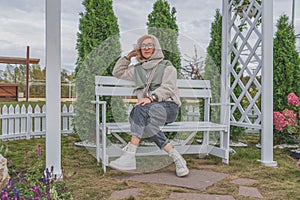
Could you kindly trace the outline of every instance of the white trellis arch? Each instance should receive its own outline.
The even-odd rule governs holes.
[[[223,18],[222,27],[222,83],[221,98],[222,102],[221,117],[225,122],[229,120],[232,125],[258,128],[262,130],[261,139],[262,146],[261,155],[261,162],[268,166],[276,166],[277,164],[273,159],[273,77],[273,1],[262,0],[262,5],[259,5],[255,0],[251,0],[251,5],[244,11],[242,22],[248,24],[248,31],[241,33],[238,29],[237,22],[239,18],[237,14],[233,14],[232,5],[234,1],[240,2],[240,6],[245,0],[223,0],[222,11]],[[46,71],[47,69],[46,79],[46,167],[54,166],[54,174],[61,174],[61,152],[60,129],[60,79],[61,57],[61,22],[61,0],[46,0]],[[253,110],[259,115],[258,119],[253,123],[249,120],[248,113]],[[252,83],[259,89],[257,95],[253,97],[248,91]],[[251,12],[251,6],[258,9],[257,15],[253,18],[245,17]],[[241,81],[243,73],[249,74],[250,81],[245,84]],[[250,102],[249,106],[241,106],[240,103],[243,98],[247,98]],[[238,72],[232,68],[238,62],[241,66],[241,72]],[[261,16],[262,22],[261,30],[255,26]],[[241,89],[240,95],[236,96],[233,91],[236,87]],[[261,96],[261,110],[255,102]],[[250,62],[254,62],[255,69],[251,71],[250,66]],[[257,79],[258,73],[261,73],[261,84]],[[227,105],[232,99],[234,106],[230,107]],[[240,117],[236,118],[233,113],[239,113]],[[241,55],[246,51],[248,58]],[[233,52],[235,56],[233,60],[230,59]],[[227,117],[229,112],[231,113],[230,118]],[[238,43],[237,49],[234,43]],[[254,43],[248,41],[252,39]],[[232,75],[233,79],[229,80]]]
[[[223,8],[222,13],[223,17],[222,28],[222,82],[224,83],[221,94],[222,102],[230,102],[234,104],[231,107],[224,105],[221,112],[222,118],[230,122],[231,125],[261,129],[261,141],[262,145],[261,156],[261,162],[268,166],[275,166],[278,164],[273,161],[273,65],[273,1],[262,0],[261,6],[256,0],[251,0],[247,5],[245,0],[223,0]],[[257,117],[253,122],[250,116],[256,114]],[[251,93],[250,88],[257,89],[256,93]],[[227,115],[230,111],[230,119],[225,119]],[[247,104],[243,103],[243,99],[250,103]],[[247,81],[243,78],[247,75]],[[258,100],[261,99],[261,107]],[[247,28],[243,29],[243,25]],[[261,21],[262,24],[258,26]]]

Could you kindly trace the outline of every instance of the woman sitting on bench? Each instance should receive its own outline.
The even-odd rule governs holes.
[[[170,142],[170,141],[160,129],[159,127],[175,121],[181,104],[178,91],[176,84],[177,77],[177,73],[175,68],[170,61],[164,60],[164,56],[160,45],[157,38],[152,35],[143,35],[138,41],[135,49],[131,51],[128,55],[119,59],[114,68],[113,75],[118,78],[135,81],[138,100],[135,106],[131,111],[129,119],[131,127],[131,137],[130,142],[126,145],[120,158],[110,162],[109,166],[115,169],[124,171],[136,169],[136,160],[135,156],[137,148],[142,138],[148,138],[154,142],[161,149],[165,150],[175,163],[176,167],[176,175],[180,177],[185,176],[189,174],[189,170],[184,159],[173,147]],[[138,62],[135,66],[129,66],[132,57],[136,57]]]

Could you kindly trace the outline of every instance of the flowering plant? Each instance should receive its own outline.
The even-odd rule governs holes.
[[[282,140],[285,142],[290,143],[292,138],[293,140],[297,139],[296,138],[300,133],[300,101],[298,97],[295,93],[290,93],[287,98],[288,98],[288,108],[284,109],[281,113],[277,111],[273,113],[273,123],[275,127],[275,143],[282,142]]]
[[[37,154],[37,160],[31,161],[31,163],[29,159],[28,150],[26,150],[25,155],[25,163],[30,165],[26,171],[22,172],[18,172],[13,164],[12,160],[9,160],[8,165],[11,178],[8,183],[7,186],[0,191],[0,199],[3,200],[63,200],[67,199],[69,200],[73,200],[72,194],[68,191],[66,186],[66,182],[62,180],[54,174],[54,167],[44,170],[44,161],[41,157],[41,147],[39,144]],[[72,174],[75,175],[76,171]],[[80,167],[78,163],[78,169]],[[62,173],[64,171],[62,168]]]

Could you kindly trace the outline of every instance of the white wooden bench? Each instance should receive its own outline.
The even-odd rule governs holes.
[[[222,158],[222,162],[229,164],[229,125],[210,122],[210,104],[211,95],[210,82],[206,80],[194,80],[178,79],[177,84],[181,98],[194,99],[204,99],[204,121],[186,121],[174,122],[160,128],[164,132],[191,132],[189,137],[182,143],[174,147],[182,154],[210,154]],[[119,96],[124,97],[135,96],[134,91],[135,83],[132,81],[123,80],[109,76],[95,76],[95,92],[96,100],[91,103],[96,103],[96,157],[98,162],[102,161],[102,167],[105,173],[110,157],[119,157],[122,153],[122,149],[117,145],[107,145],[107,135],[111,134],[124,143],[126,143],[118,133],[130,133],[130,124],[126,122],[108,123],[106,119],[106,102],[100,100],[100,97],[109,96]],[[155,145],[151,146],[140,146],[137,152],[137,156],[156,155],[162,155],[166,153]],[[219,146],[214,146],[209,143],[209,133],[212,131],[218,131],[220,134]],[[198,132],[203,132],[203,143],[194,145],[188,143]],[[100,112],[102,112],[102,116],[100,120]],[[100,138],[100,132],[101,134],[101,141]]]

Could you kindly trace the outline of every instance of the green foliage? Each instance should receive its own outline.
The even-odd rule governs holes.
[[[210,35],[211,39],[208,47],[207,48],[207,56],[205,62],[205,72],[203,78],[207,80],[210,80],[212,91],[212,102],[219,103],[220,101],[220,97],[221,75],[221,69],[222,47],[222,17],[220,12],[217,8],[214,20],[211,25],[211,30]],[[212,107],[211,110],[211,120],[215,122],[219,122],[220,120],[220,107]]]
[[[176,10],[174,7],[170,8],[169,2],[162,0],[157,0],[154,4],[152,12],[148,16],[148,20],[147,24],[148,28],[148,33],[156,36],[160,43],[166,60],[170,60],[175,67],[176,67],[178,76],[180,76],[180,68],[181,64],[180,55],[177,39],[178,39],[178,26],[176,23]]]
[[[211,38],[209,45],[207,49],[207,56],[205,62],[206,67],[205,68],[204,79],[209,80],[210,80],[212,89],[212,101],[215,102],[220,102],[220,100],[221,70],[222,46],[222,17],[219,10],[216,10],[215,18],[212,24],[211,25],[211,30],[210,34]]]
[[[231,136],[232,140],[237,141],[238,141],[240,137],[242,137],[245,130],[245,128],[244,127],[232,126],[230,128]],[[242,88],[236,83],[240,80],[237,79],[231,74],[230,77],[230,86],[236,84],[236,87],[234,87],[233,92],[236,97],[239,98],[242,92]],[[237,121],[241,118],[242,114],[239,109],[235,109],[235,110],[232,115],[236,120]],[[238,62],[236,62],[233,67],[233,70],[238,74],[240,73],[241,69]],[[233,52],[231,55],[231,60],[232,62],[235,58],[235,54]],[[240,102],[241,106],[245,108],[245,105],[243,105],[243,102]],[[235,42],[234,47],[237,48],[237,44]],[[243,77],[241,77],[240,81],[243,81]],[[232,96],[231,98],[231,103],[232,101]],[[231,115],[230,117],[232,117]]]
[[[77,35],[77,43],[76,48],[78,51],[78,56],[77,65],[75,71],[77,73],[81,65],[88,56],[93,49],[98,46],[108,38],[111,36],[119,36],[119,28],[117,23],[117,19],[114,13],[112,6],[112,0],[102,0],[98,1],[94,0],[84,0],[82,4],[83,4],[85,8],[85,12],[80,13],[81,19],[80,17],[79,31]],[[112,69],[108,70],[111,72]]]
[[[207,49],[207,52],[211,59],[212,59],[213,63],[210,63],[206,68],[206,73],[208,73],[208,71],[217,70],[217,71],[220,75],[221,70],[221,66],[222,48],[222,16],[219,9],[217,9],[215,14],[213,23],[211,25],[211,30],[210,35],[211,39],[209,45]],[[210,64],[214,64],[214,66],[210,66],[212,65]]]
[[[287,97],[289,93],[294,92],[298,96],[300,96],[300,64],[299,55],[296,49],[295,42],[296,44],[296,39],[293,25],[289,21],[288,16],[282,15],[277,22],[277,30],[274,42],[273,55],[274,53],[273,67],[274,71],[273,78],[274,87],[273,91],[274,107],[274,111],[282,111],[287,104]]]
[[[80,14],[81,16],[77,43],[78,57],[76,69],[76,78],[77,100],[74,104],[76,113],[75,122],[76,131],[80,135],[82,139],[89,139],[94,140],[95,126],[95,106],[90,102],[95,100],[95,91],[94,89],[95,75],[112,75],[112,71],[115,64],[121,53],[121,49],[119,41],[119,30],[117,22],[117,19],[114,14],[111,0],[100,0],[102,1],[85,0],[83,3],[86,11]],[[107,101],[107,113],[108,111],[107,121],[114,121],[113,113],[112,112],[111,99],[106,97],[101,99]],[[120,98],[118,104],[122,104],[122,100]],[[121,110],[119,115],[123,116]],[[121,106],[118,108],[125,108]]]

